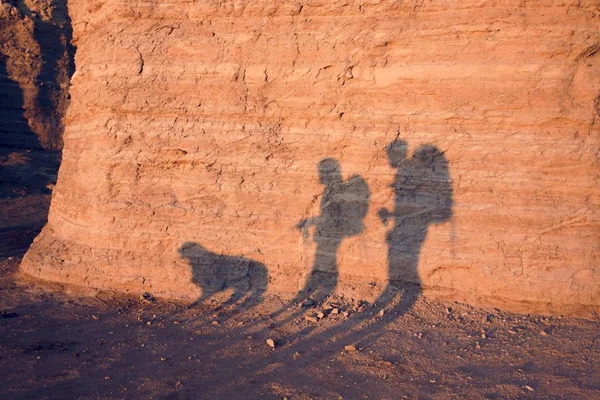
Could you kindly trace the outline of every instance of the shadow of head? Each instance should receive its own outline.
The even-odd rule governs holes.
[[[186,241],[179,250],[180,256],[189,262],[192,273],[192,281],[202,289],[202,295],[199,301],[209,298],[217,293],[229,290],[233,292],[226,304],[233,304],[244,305],[249,302],[260,301],[267,286],[268,274],[265,265],[256,261],[242,257],[235,257],[212,253],[199,244]]]
[[[393,168],[398,168],[401,164],[407,157],[408,145],[406,141],[402,140],[396,140],[386,145],[386,152],[388,157],[389,165]]]
[[[320,161],[318,165],[319,175],[320,179],[320,183],[324,185],[328,185],[333,183],[342,181],[341,169],[340,165],[338,161],[332,158],[327,158]]]

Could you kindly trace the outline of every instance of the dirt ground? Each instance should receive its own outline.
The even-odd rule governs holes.
[[[190,399],[202,398],[345,399],[551,398],[556,399],[600,399],[600,322],[556,317],[524,316],[454,304],[443,304],[420,297],[408,311],[401,304],[384,309],[338,297],[321,306],[288,305],[284,299],[269,297],[259,304],[239,310],[221,306],[224,298],[213,298],[191,308],[153,299],[139,299],[100,292],[83,295],[76,289],[34,282],[18,273],[19,261],[44,220],[50,196],[41,194],[3,199],[0,228],[0,399],[26,398],[47,399],[65,398],[108,399],[125,398]],[[407,289],[403,299],[416,295]],[[279,316],[270,317],[277,310],[284,310]],[[266,340],[273,339],[275,349]]]

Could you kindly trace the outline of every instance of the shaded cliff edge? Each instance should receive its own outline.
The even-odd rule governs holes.
[[[46,222],[51,193],[56,181],[63,143],[63,118],[70,100],[68,92],[70,78],[74,70],[74,47],[71,43],[72,31],[66,0],[49,0],[33,2],[20,0],[0,0],[0,240],[0,256],[10,256],[22,254]]]

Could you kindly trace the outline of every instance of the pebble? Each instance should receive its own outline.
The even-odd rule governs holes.
[[[309,300],[305,300],[302,304],[303,305],[301,306],[306,308],[311,306],[315,304],[314,300],[308,299]]]
[[[305,314],[304,319],[309,322],[316,323],[318,322],[318,318],[314,316],[310,315],[306,315]]]
[[[155,302],[155,298],[149,292],[145,292],[140,296],[140,300],[144,303],[151,303]]]

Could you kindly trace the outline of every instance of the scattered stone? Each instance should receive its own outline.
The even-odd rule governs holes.
[[[482,339],[487,339],[487,335],[484,333],[482,333],[481,336]]]
[[[357,350],[357,349],[355,345],[347,345],[344,347],[345,351],[349,352],[353,352]]]
[[[345,311],[341,314],[346,318],[348,318],[350,314],[349,313],[348,311]]]
[[[451,307],[447,307],[446,312],[448,314],[452,314],[453,310],[453,308]]]
[[[337,315],[339,314],[339,310],[338,308],[334,308],[331,310],[331,314],[333,315]]]
[[[512,330],[508,330],[508,333],[512,335],[516,335],[517,333],[516,331]]]
[[[272,348],[273,348],[274,350],[276,345],[274,340],[270,338],[266,340],[267,345]]]
[[[214,320],[213,322],[212,320],[212,325],[215,325],[216,326],[220,324],[219,321]]]
[[[382,317],[384,316],[385,312],[384,310],[380,310],[378,313],[379,316]]]
[[[307,299],[302,303],[302,307],[307,308],[313,306],[315,303],[315,301],[311,299]]]
[[[533,392],[534,390],[534,388],[530,387],[532,386],[526,385],[523,387],[528,391]]]
[[[322,312],[318,312],[317,314],[317,318],[319,319],[323,319],[325,316],[326,315]]]
[[[359,301],[356,307],[355,308],[356,311],[361,310],[364,308],[369,307],[371,304],[367,301],[363,300],[359,300]]]
[[[145,292],[140,296],[140,300],[144,303],[148,304],[150,303],[154,303],[156,300],[149,292]]]
[[[545,330],[541,330],[540,333],[541,336],[548,336],[548,334]]]
[[[318,318],[315,316],[310,315],[306,315],[305,314],[304,319],[309,322],[316,323],[318,322]]]
[[[99,320],[99,317],[95,315],[91,315],[92,319],[97,320]]]
[[[165,361],[168,359],[164,357],[161,357],[160,360],[164,362]]]

